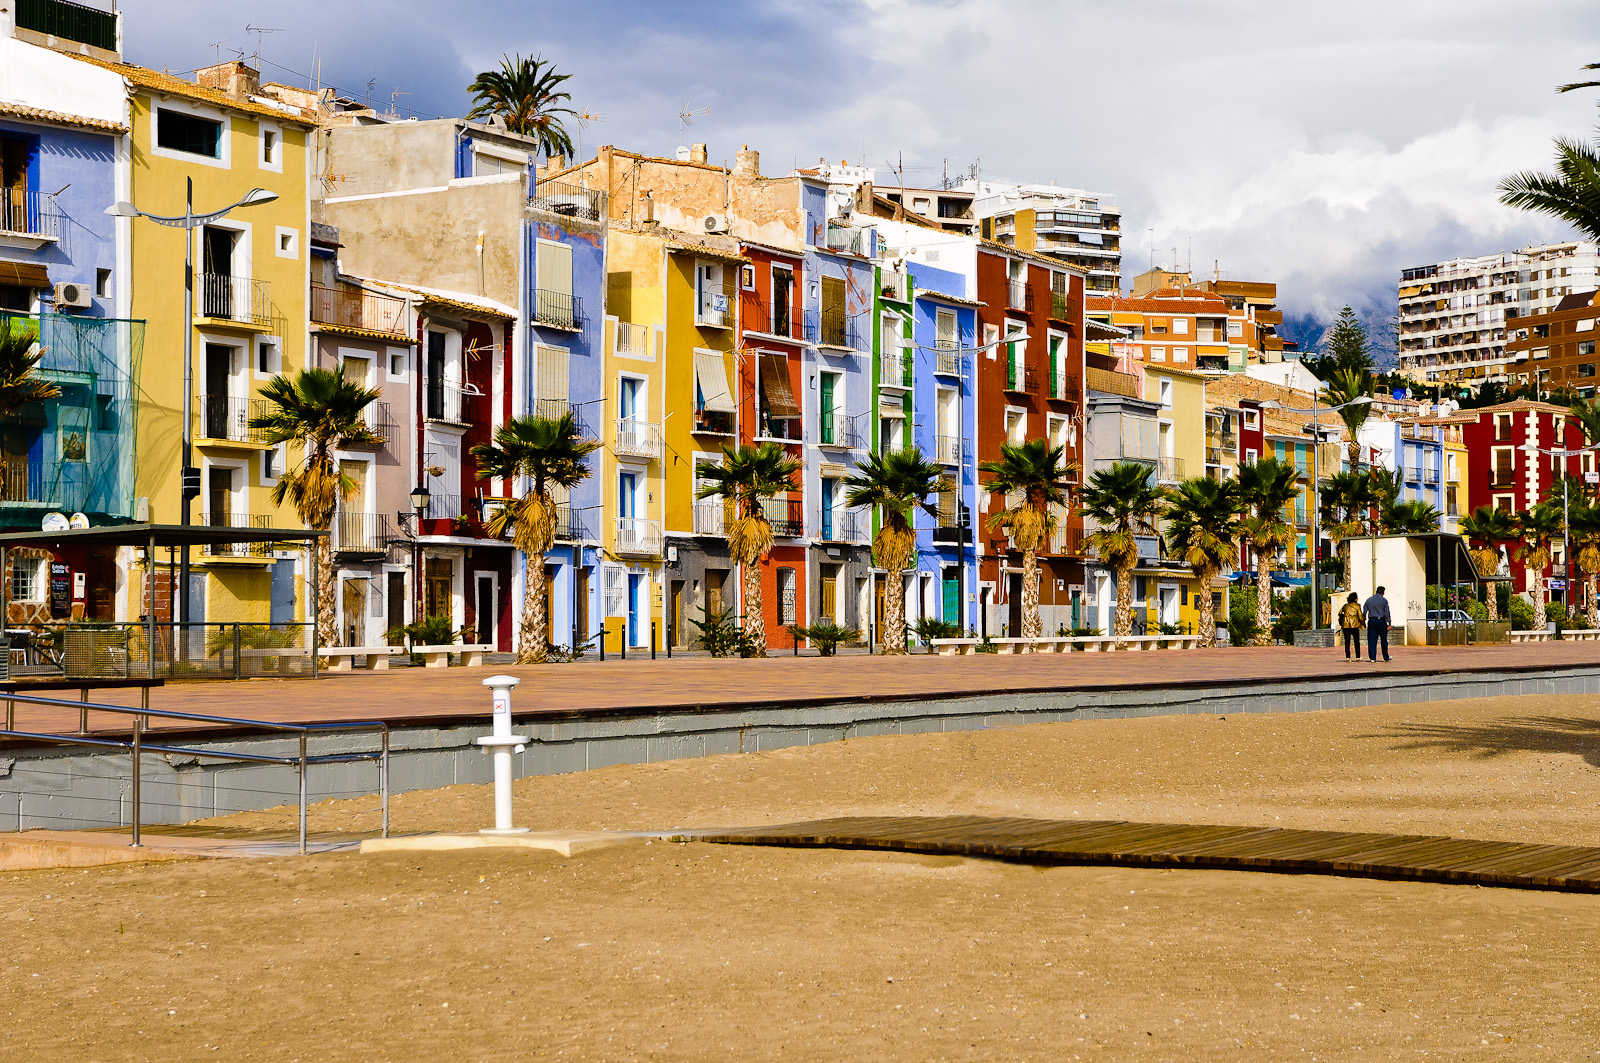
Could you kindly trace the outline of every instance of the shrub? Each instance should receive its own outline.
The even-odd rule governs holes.
[[[858,640],[861,636],[859,629],[844,627],[830,621],[822,621],[809,627],[794,625],[790,625],[788,629],[796,640],[805,639],[816,645],[821,656],[827,657],[835,655],[836,649],[841,643]]]
[[[712,656],[720,658],[734,656],[747,657],[753,650],[751,640],[733,620],[733,610],[729,608],[716,615],[703,610],[703,620],[689,620],[699,631],[698,639],[703,649]]]
[[[1295,631],[1309,628],[1310,618],[1310,587],[1301,587],[1294,589],[1287,598],[1275,598],[1274,604],[1277,608],[1278,617],[1272,625],[1272,636],[1282,642],[1292,644]]]
[[[1236,587],[1229,597],[1229,611],[1226,622],[1230,643],[1235,646],[1246,645],[1252,642],[1258,633],[1256,618],[1256,597],[1252,589],[1242,593]]]
[[[409,649],[420,645],[448,645],[454,643],[456,633],[452,627],[450,617],[434,615],[424,618],[403,626],[392,629],[386,634],[388,638],[394,640],[403,640]],[[411,653],[412,664],[421,664],[420,654]]]
[[[1522,596],[1518,595],[1510,597],[1508,610],[1500,615],[1509,618],[1513,630],[1531,630],[1533,626],[1534,612],[1532,604]]]
[[[930,644],[934,638],[954,638],[960,636],[960,629],[957,624],[932,617],[922,617],[917,620],[912,629],[917,638],[927,647],[927,652],[933,653],[935,648]]]

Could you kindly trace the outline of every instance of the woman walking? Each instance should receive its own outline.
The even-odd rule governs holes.
[[[1347,661],[1354,660],[1358,663],[1361,659],[1360,634],[1364,624],[1363,613],[1357,593],[1351,591],[1339,614],[1339,624],[1343,639],[1343,646]],[[1352,648],[1355,654],[1352,659]]]

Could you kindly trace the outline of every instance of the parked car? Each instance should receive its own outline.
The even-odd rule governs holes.
[[[1467,625],[1475,622],[1471,616],[1463,610],[1457,609],[1427,610],[1426,615],[1427,626],[1430,630],[1450,627],[1456,625]]]

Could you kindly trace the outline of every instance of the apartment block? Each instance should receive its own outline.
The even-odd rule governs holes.
[[[979,219],[979,235],[1004,245],[1044,255],[1087,274],[1086,289],[1092,295],[1115,294],[1121,290],[1120,212],[1113,195],[1047,185],[972,182],[974,215]]]

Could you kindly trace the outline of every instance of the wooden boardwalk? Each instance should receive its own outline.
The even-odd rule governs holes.
[[[979,817],[848,817],[742,830],[690,832],[676,836],[679,840],[730,844],[886,850],[938,855],[978,856],[1037,865],[1104,865],[1306,873],[1575,892],[1600,892],[1600,847],[1546,845],[1422,836],[1251,827]]]

